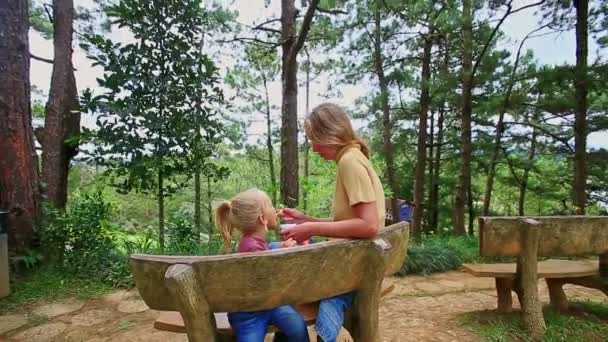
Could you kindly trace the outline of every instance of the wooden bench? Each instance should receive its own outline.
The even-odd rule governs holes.
[[[562,286],[568,283],[599,289],[608,295],[608,285],[605,281],[605,275],[600,276],[600,271],[605,265],[600,266],[598,261],[547,260],[538,262],[537,257],[559,257],[593,255],[601,255],[600,260],[606,260],[605,256],[608,251],[608,216],[564,216],[562,217],[480,217],[479,225],[480,255],[486,257],[517,257],[517,263],[497,264],[465,264],[464,269],[475,276],[496,278],[496,283],[499,311],[508,311],[512,310],[511,291],[515,291],[519,299],[524,317],[533,338],[538,339],[544,332],[544,321],[538,297],[537,282],[539,278],[544,278],[548,286],[551,304],[561,310],[567,309],[568,302]]]
[[[189,340],[194,342],[231,341],[233,337],[222,312],[251,311],[261,310],[287,304],[302,305],[351,291],[357,291],[351,317],[346,326],[354,340],[369,342],[379,341],[378,322],[378,305],[383,277],[398,272],[406,257],[409,235],[409,223],[403,222],[384,228],[374,240],[337,240],[285,249],[227,255],[182,257],[135,254],[130,257],[130,265],[139,294],[150,308],[163,311],[179,311],[184,321]],[[317,316],[313,310],[307,319],[310,323],[312,315]]]

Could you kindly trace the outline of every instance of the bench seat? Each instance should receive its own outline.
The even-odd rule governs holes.
[[[564,284],[569,283],[587,286],[595,281],[593,280],[599,276],[599,265],[597,261],[587,260],[569,260],[550,259],[538,262],[537,278],[546,280],[549,291],[551,305],[559,310],[564,310],[568,308],[568,303],[565,293],[562,288]],[[516,275],[516,263],[497,263],[495,264],[464,264],[463,267],[465,271],[477,277],[491,277],[495,278],[497,291],[498,311],[503,312],[508,312],[512,310],[512,301],[511,292],[515,290],[514,286],[514,282]]]

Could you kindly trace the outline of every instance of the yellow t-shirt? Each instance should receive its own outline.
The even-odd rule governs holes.
[[[378,220],[380,228],[384,227],[385,211],[385,197],[383,187],[378,176],[372,167],[370,162],[361,151],[359,145],[348,145],[338,152],[337,158],[336,187],[334,197],[333,207],[334,221],[339,221],[348,219],[357,218],[351,206],[360,203],[368,203],[375,202],[378,214]]]

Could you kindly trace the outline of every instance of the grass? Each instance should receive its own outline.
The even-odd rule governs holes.
[[[69,277],[50,267],[45,267],[32,270],[28,274],[21,277],[11,284],[11,295],[0,300],[0,315],[8,312],[12,312],[34,304],[45,302],[52,302],[67,298],[71,298],[86,299],[96,297],[106,293],[112,288],[93,279],[86,279]]]
[[[595,302],[586,301],[574,303],[574,308],[567,314],[562,314],[550,309],[545,310],[544,316],[547,328],[544,338],[546,342],[570,341],[575,342],[595,342],[605,341],[608,334],[608,305]],[[464,324],[473,332],[478,335],[485,341],[495,342],[530,341],[524,328],[520,313],[502,314],[484,312],[471,314],[466,317]]]

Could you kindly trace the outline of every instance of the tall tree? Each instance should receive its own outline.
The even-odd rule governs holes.
[[[587,79],[588,33],[588,20],[589,4],[588,0],[578,0],[574,2],[576,9],[576,56],[575,79],[575,96],[576,100],[575,111],[575,122],[574,126],[575,140],[574,171],[574,202],[578,214],[585,215],[585,210],[587,198],[586,188],[587,176],[587,132],[588,128],[587,119],[587,105],[588,83]]]
[[[399,213],[397,198],[399,192],[396,180],[393,151],[392,138],[392,125],[389,101],[389,93],[388,80],[385,74],[385,64],[382,47],[383,40],[382,36],[381,17],[381,5],[377,0],[374,5],[373,57],[374,70],[379,83],[379,94],[380,106],[382,113],[382,122],[383,152],[386,165],[386,171],[389,187],[393,195],[391,201],[391,205],[393,217],[398,217]]]
[[[218,116],[213,105],[219,103],[222,96],[217,83],[217,69],[209,58],[200,48],[204,33],[204,17],[200,0],[162,2],[152,2],[140,0],[124,0],[108,9],[117,24],[129,29],[135,38],[128,44],[115,43],[99,35],[88,35],[89,56],[106,71],[99,82],[105,93],[98,96],[86,96],[89,109],[100,113],[97,120],[98,130],[94,135],[98,142],[96,149],[100,161],[107,165],[116,177],[114,185],[125,191],[135,190],[155,192],[158,201],[159,221],[159,244],[164,247],[164,211],[165,197],[180,185],[180,180],[177,176],[186,172],[192,174],[191,163],[187,162],[191,151],[196,151],[197,167],[203,163],[200,159],[209,156],[216,140],[219,129]]]
[[[78,152],[77,148],[80,129],[80,116],[77,90],[72,61],[72,43],[74,12],[73,0],[54,0],[53,5],[53,42],[54,48],[53,67],[49,97],[46,107],[45,126],[42,133],[38,135],[43,150],[42,157],[42,179],[44,183],[44,193],[50,204],[57,208],[64,208],[67,201],[67,183],[70,161]]]
[[[0,209],[12,211],[8,221],[9,246],[17,251],[22,251],[33,236],[33,225],[39,208],[38,203],[39,196],[37,158],[34,149],[34,142],[31,121],[30,94],[30,64],[28,31],[29,21],[28,0],[0,0],[0,149],[2,153],[0,160]]]
[[[472,150],[471,133],[472,100],[473,76],[473,11],[472,0],[463,0],[462,19],[463,50],[462,57],[462,98],[461,121],[461,140],[462,158],[458,184],[455,197],[454,206],[454,233],[458,235],[465,235],[465,212],[466,194],[469,188],[470,181],[471,157]]]
[[[282,79],[283,89],[281,129],[281,170],[280,174],[281,184],[281,201],[286,205],[292,207],[297,206],[299,197],[298,158],[297,99],[298,90],[297,75],[297,55],[303,46],[310,28],[319,0],[311,0],[299,31],[296,35],[296,19],[297,13],[294,0],[281,0],[281,27],[282,49]]]

